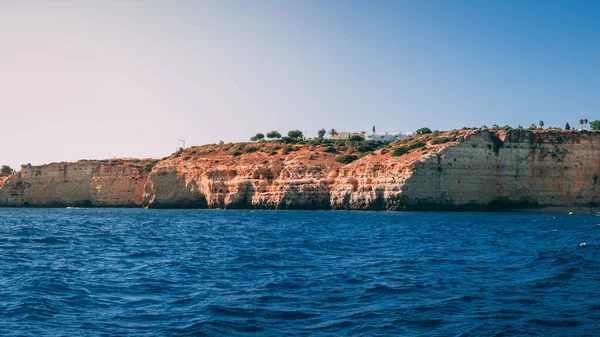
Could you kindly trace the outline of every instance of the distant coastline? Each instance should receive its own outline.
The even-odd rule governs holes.
[[[585,131],[502,129],[479,129],[423,133],[390,142],[371,141],[352,137],[345,139],[283,139],[245,143],[213,144],[182,149],[160,160],[144,159],[85,160],[69,163],[54,163],[38,166],[24,165],[21,170],[0,177],[0,207],[119,207],[256,209],[443,211],[527,211],[595,213],[600,203],[600,158],[596,149],[600,147],[600,133]]]

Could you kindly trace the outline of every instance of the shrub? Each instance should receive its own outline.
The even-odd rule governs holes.
[[[426,144],[422,141],[416,141],[409,145],[409,150],[413,150],[412,149],[424,147]]]
[[[172,155],[174,158],[178,158],[183,152],[183,148],[181,147]]]
[[[282,142],[287,144],[291,144],[298,143],[299,141],[299,139],[292,138],[287,136],[285,136],[281,138]]]
[[[231,155],[234,156],[238,156],[242,155],[242,152],[238,150],[236,150],[232,152]]]
[[[294,150],[291,146],[287,146],[282,150],[282,154],[286,155],[287,154],[293,151]]]
[[[438,138],[434,138],[431,142],[432,145],[441,144],[448,143],[446,142],[454,141],[455,139],[451,137],[440,137]]]
[[[415,134],[419,135],[424,134],[428,134],[433,132],[428,128],[426,127],[422,127],[424,128],[420,128],[415,131]]]
[[[408,152],[408,151],[407,147],[403,146],[401,147],[399,147],[393,150],[391,156],[393,157],[400,156]]]
[[[308,144],[315,145],[320,145],[326,143],[326,140],[323,138],[315,138],[317,139],[312,139],[308,141]]]
[[[257,147],[248,147],[244,149],[244,152],[247,153],[251,153],[255,152],[259,150]]]
[[[395,149],[392,153],[392,156],[399,156],[404,154],[411,150],[424,147],[426,145],[424,142],[420,141],[416,141],[408,145],[399,147]]]
[[[348,140],[352,142],[355,142],[364,141],[364,136],[360,135],[352,135]]]
[[[334,147],[330,146],[328,146],[324,148],[323,151],[327,153],[337,153],[337,151]]]
[[[377,150],[378,144],[375,142],[370,141],[368,142],[363,142],[354,149],[359,152],[370,152],[375,150],[376,148]]]
[[[158,161],[153,160],[149,160],[147,161],[146,161],[141,164],[141,168],[145,171],[147,172],[151,172],[153,168],[157,162]]]
[[[600,130],[600,120],[594,120],[589,123],[590,127],[591,130],[595,131]]]
[[[277,139],[281,138],[281,134],[277,131],[275,130],[269,131],[266,135],[267,138],[276,139]]]
[[[334,158],[335,161],[340,163],[347,164],[348,164],[358,159],[358,157],[354,155],[339,155]]]

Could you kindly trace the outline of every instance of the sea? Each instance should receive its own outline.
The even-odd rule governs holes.
[[[477,213],[314,211],[88,209],[5,209],[0,209],[0,336],[600,336],[600,219],[597,215],[524,213]]]

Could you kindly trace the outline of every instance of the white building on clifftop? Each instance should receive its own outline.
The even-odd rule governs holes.
[[[367,140],[386,142],[406,138],[411,136],[415,134],[412,132],[371,132],[369,133],[365,133],[364,137],[366,141]]]

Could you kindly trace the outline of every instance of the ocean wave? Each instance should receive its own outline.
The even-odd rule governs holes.
[[[413,336],[591,335],[600,329],[600,303],[597,298],[600,245],[597,221],[584,222],[586,215],[552,220],[545,214],[449,213],[364,213],[327,212],[165,211],[90,209],[83,212],[29,209],[27,219],[20,219],[20,210],[4,209],[0,215],[0,336],[75,335],[288,336],[402,335]]]

